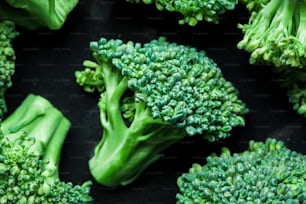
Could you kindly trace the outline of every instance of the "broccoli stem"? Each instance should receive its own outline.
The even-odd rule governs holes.
[[[55,131],[52,135],[53,135],[46,148],[44,154],[43,159],[48,162],[45,166],[44,170],[46,171],[50,171],[51,175],[49,174],[46,179],[48,183],[48,184],[52,184],[57,180],[59,179],[59,163],[61,154],[61,150],[65,140],[67,134],[69,130],[71,125],[69,121],[69,120],[64,117],[62,117]]]
[[[55,150],[60,151],[62,146],[62,145],[57,144],[53,146],[51,142],[55,143],[58,139],[63,142],[70,126],[70,122],[65,118],[61,112],[54,108],[51,103],[42,97],[30,94],[16,110],[7,118],[1,123],[1,129],[3,133],[9,140],[15,141],[24,136],[25,132],[30,146],[29,153],[34,153],[40,155],[44,155],[47,159],[48,157],[53,158],[49,155],[45,155],[50,151],[46,151],[50,148],[52,149],[51,154],[54,154],[55,156],[59,156]],[[55,164],[59,162],[58,161],[54,159],[50,161],[57,161]],[[57,138],[54,139],[55,135]]]
[[[299,13],[299,24],[297,28],[297,32],[296,36],[303,45],[306,45],[306,1],[302,0],[304,1],[298,1],[301,3],[298,6],[299,10],[300,11],[296,13]]]
[[[101,97],[99,104],[101,118],[101,122],[103,127],[103,137],[95,149],[94,155],[89,162],[89,168],[94,178],[100,183],[107,186],[127,185],[133,181],[142,173],[144,169],[156,160],[161,157],[160,152],[185,136],[186,132],[176,128],[170,128],[168,123],[153,119],[149,110],[145,108],[146,106],[144,102],[140,101],[135,101],[135,115],[130,126],[128,128],[125,122],[120,109],[120,105],[121,99],[128,88],[127,78],[121,75],[120,71],[108,63],[100,63],[102,67],[106,91]]]

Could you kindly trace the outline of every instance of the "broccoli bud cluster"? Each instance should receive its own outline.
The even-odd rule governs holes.
[[[12,75],[14,74],[15,68],[15,58],[16,58],[14,50],[12,46],[12,41],[18,34],[15,30],[15,26],[13,22],[4,20],[0,22],[0,118],[3,118],[4,115],[7,111],[7,109],[5,101],[5,94],[6,90],[12,86]]]
[[[199,1],[195,0],[127,0],[128,2],[135,3],[140,3],[142,2],[146,4],[155,4],[156,8],[161,11],[166,10],[172,12],[177,12],[183,15],[183,19],[179,20],[179,24],[183,24],[187,23],[191,26],[195,26],[198,22],[204,20],[208,22],[219,23],[219,16],[223,14],[228,10],[233,10],[238,2],[238,0],[203,0]]]
[[[207,158],[207,163],[203,166],[194,163],[188,173],[182,174],[178,179],[178,184],[180,192],[177,196],[177,204],[197,204],[204,203],[208,204],[219,203],[235,203],[239,204],[250,203],[277,203],[281,204],[290,203],[294,204],[305,203],[306,197],[306,156],[291,150],[285,147],[283,142],[268,137],[265,143],[261,142],[250,141],[248,150],[241,153],[231,153],[228,148],[223,148],[220,156],[213,154]]]
[[[225,80],[220,69],[215,62],[207,56],[204,51],[198,51],[194,48],[167,42],[165,38],[161,37],[143,45],[139,43],[129,42],[125,44],[120,40],[107,40],[103,38],[96,42],[91,42],[91,48],[98,62],[111,63],[128,79],[128,87],[135,92],[135,99],[145,102],[147,107],[151,110],[151,115],[154,120],[160,118],[165,122],[173,125],[179,128],[185,128],[188,135],[204,134],[207,139],[211,141],[228,137],[232,127],[243,126],[244,122],[243,116],[247,111],[245,104],[237,97],[238,91],[234,87],[231,82]],[[95,74],[88,71],[86,76]],[[104,84],[100,81],[99,88]]]

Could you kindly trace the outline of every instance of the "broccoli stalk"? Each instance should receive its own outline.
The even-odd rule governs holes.
[[[177,181],[180,191],[177,195],[177,204],[196,203],[235,203],[239,204],[248,203],[295,203],[293,204],[305,203],[306,193],[306,187],[305,183],[306,175],[306,156],[289,149],[285,147],[284,143],[275,139],[269,138],[264,142],[249,141],[249,149],[241,153],[231,153],[228,148],[223,148],[219,157],[215,153],[208,157],[206,165],[193,164],[188,173],[184,173],[179,177]]]
[[[97,42],[92,42],[90,47],[97,62],[86,60],[84,62],[85,70],[76,72],[76,79],[78,84],[84,87],[84,91],[91,92],[97,90],[100,94],[100,99],[98,104],[103,132],[102,139],[96,147],[93,156],[89,162],[90,172],[98,183],[108,186],[126,185],[134,181],[148,166],[161,157],[162,151],[187,135],[192,136],[201,133],[208,141],[215,141],[229,136],[232,128],[244,125],[244,114],[248,111],[244,104],[237,96],[238,92],[231,83],[225,80],[216,64],[202,52],[189,47],[167,42],[165,38],[161,38],[142,45],[138,43],[129,42],[125,44],[120,40],[107,40],[102,38]]]
[[[54,30],[57,30],[61,28],[66,20],[67,16],[74,8],[77,4],[79,0],[47,0],[43,1],[39,0],[30,0],[26,1],[20,0],[6,0],[0,2],[0,18],[11,20],[17,24],[26,28],[32,30],[36,29],[40,27],[47,27]]]
[[[13,39],[19,34],[15,30],[15,26],[13,22],[9,21],[0,21],[0,119],[2,119],[7,111],[7,108],[5,100],[5,94],[8,88],[12,87],[12,77],[15,71],[15,60],[16,58],[12,43]]]
[[[238,26],[244,34],[244,38],[237,45],[239,49],[243,49],[251,53],[250,60],[250,64],[256,64],[263,63],[272,64],[276,67],[280,67],[287,66],[295,68],[300,68],[306,65],[305,53],[306,49],[305,44],[306,43],[304,34],[305,32],[306,2],[299,0],[271,0],[260,7],[253,8],[249,22],[250,23],[244,25],[240,24]]]
[[[30,94],[16,110],[7,118],[1,123],[0,154],[0,178],[1,182],[0,193],[0,203],[88,203],[92,200],[89,195],[90,181],[85,182],[82,186],[77,185],[73,186],[71,182],[61,182],[59,176],[59,164],[62,147],[71,125],[68,119],[48,101],[42,97]]]

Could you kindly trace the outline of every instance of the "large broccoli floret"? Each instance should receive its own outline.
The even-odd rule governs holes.
[[[239,25],[244,34],[243,40],[238,43],[238,48],[243,49],[251,53],[250,60],[251,64],[263,63],[272,64],[276,67],[288,66],[296,68],[306,67],[306,37],[305,39],[306,32],[306,2],[302,0],[270,0],[258,10],[254,9],[249,20],[249,23],[244,25]]]
[[[40,27],[47,27],[54,30],[60,29],[66,21],[68,15],[74,8],[77,4],[79,0],[18,0],[0,0],[0,19],[6,19],[14,21],[15,23],[28,29],[34,30]]]
[[[58,110],[48,101],[42,97],[30,94],[16,110],[7,118],[1,124],[0,145],[0,203],[25,203],[29,204],[36,203],[65,203],[73,204],[88,203],[93,200],[89,195],[90,185],[90,181],[86,182],[82,185],[74,185],[70,182],[65,183],[59,179],[59,162],[62,148],[65,138],[70,127],[70,122],[64,117],[62,113]]]
[[[233,10],[238,2],[238,0],[126,0],[132,3],[136,3],[155,4],[156,8],[161,11],[166,10],[172,12],[177,12],[183,15],[183,19],[179,20],[179,24],[184,24],[186,23],[192,26],[194,26],[200,21],[204,20],[208,22],[219,23],[219,16],[223,14],[228,10]]]
[[[15,27],[13,22],[9,21],[0,21],[0,119],[2,119],[4,115],[7,111],[7,107],[5,101],[5,93],[7,89],[11,87],[12,83],[12,75],[14,74],[15,68],[15,54],[12,43],[13,39],[19,34],[15,31]]]
[[[230,153],[229,149],[224,148],[220,156],[213,154],[207,158],[207,163],[203,166],[194,163],[188,173],[182,174],[178,179],[178,184],[180,191],[177,195],[177,204],[203,204],[235,203],[237,204],[254,203],[305,204],[306,198],[306,156],[291,150],[285,147],[284,143],[275,139],[268,138],[265,143],[261,142],[250,141],[248,150],[242,153]]]
[[[244,115],[247,111],[245,104],[238,98],[237,91],[232,84],[224,79],[220,69],[211,59],[207,57],[204,51],[198,51],[194,48],[167,42],[164,37],[144,44],[130,42],[124,43],[120,40],[107,40],[103,38],[96,42],[91,42],[90,47],[96,62],[86,60],[84,64],[85,70],[76,72],[77,83],[84,87],[85,91],[92,92],[96,90],[102,94],[98,105],[100,110],[103,133],[102,139],[96,147],[94,154],[89,163],[90,171],[98,183],[109,186],[125,185],[136,179],[146,167],[156,160],[161,157],[161,152],[175,142],[188,135],[203,134],[206,139],[213,141],[228,137],[232,128],[244,125]]]

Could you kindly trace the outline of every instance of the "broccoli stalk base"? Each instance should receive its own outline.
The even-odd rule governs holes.
[[[168,123],[158,119],[153,119],[149,110],[143,101],[136,99],[135,104],[135,111],[133,119],[128,127],[120,109],[122,99],[124,94],[128,89],[127,77],[121,75],[119,70],[113,68],[111,64],[101,62],[99,65],[103,73],[105,90],[101,95],[99,104],[101,123],[103,127],[103,134],[102,139],[96,147],[94,155],[89,162],[89,168],[92,175],[98,183],[107,186],[111,186],[126,185],[132,182],[151,164],[162,156],[160,153],[177,141],[181,139],[186,135],[185,131],[177,128],[171,128]]]

